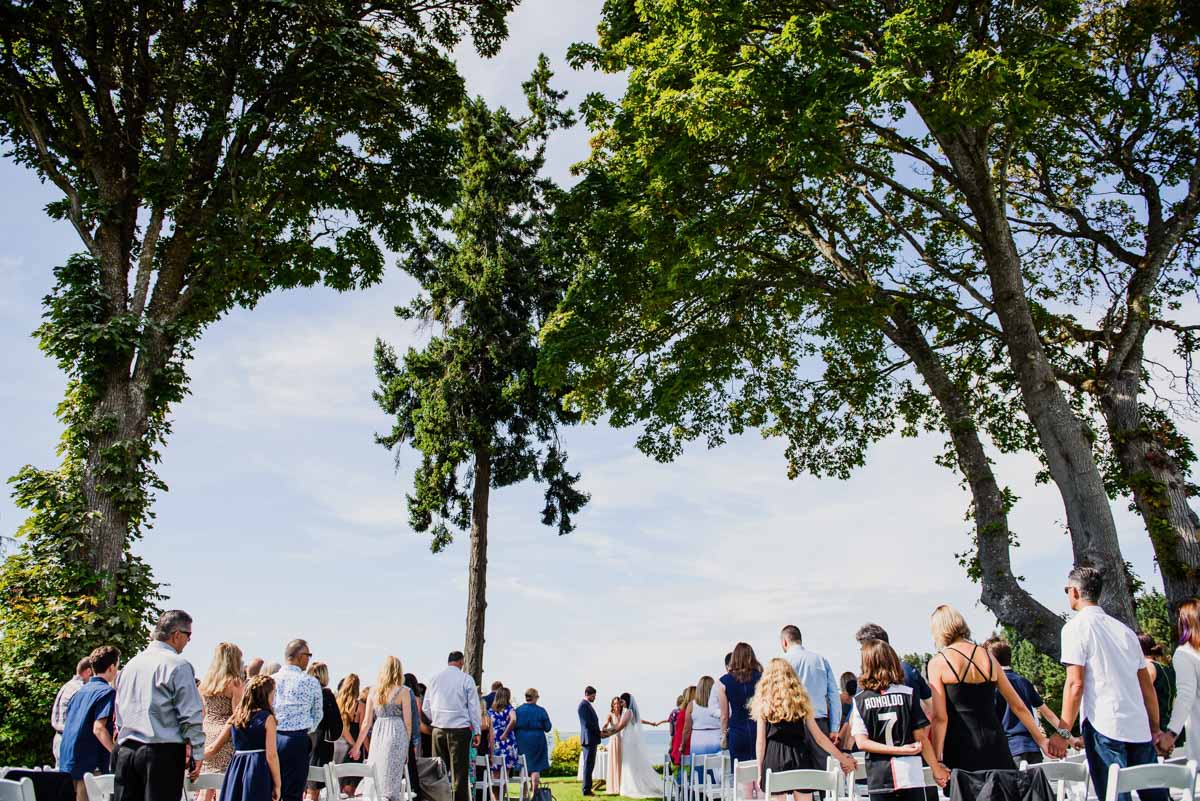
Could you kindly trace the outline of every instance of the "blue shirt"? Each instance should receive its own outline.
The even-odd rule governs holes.
[[[113,731],[113,706],[116,692],[103,677],[94,676],[72,697],[67,707],[66,719],[60,751],[60,770],[68,773],[76,780],[82,780],[84,774],[103,769],[107,772],[110,760],[110,753],[95,735],[93,729],[94,723],[99,720],[106,720],[106,727],[111,735]]]
[[[321,685],[315,677],[307,675],[297,665],[286,665],[273,676],[276,686],[276,693],[274,711],[277,721],[277,730],[281,732],[315,731],[323,716],[323,702]]]
[[[904,684],[911,687],[919,700],[929,700],[932,696],[932,692],[921,673],[908,663],[902,661],[901,664],[904,675]]]
[[[1011,754],[1015,755],[1036,752],[1040,750],[1027,728],[1018,718],[998,689],[995,695],[995,705],[997,716],[1000,720],[1007,736]],[[1005,668],[1005,674],[1018,695],[1030,710],[1036,710],[1045,703],[1030,681],[1010,668]]]
[[[823,657],[799,644],[790,644],[782,657],[792,665],[800,681],[804,686],[812,703],[814,719],[828,718],[830,731],[836,731],[841,725],[840,691],[829,662]]]

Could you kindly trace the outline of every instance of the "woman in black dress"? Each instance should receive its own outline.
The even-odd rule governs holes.
[[[931,631],[939,652],[928,664],[928,680],[933,693],[932,738],[935,749],[945,767],[970,771],[1015,769],[1006,734],[995,710],[996,691],[1000,693],[1020,720],[1028,729],[1039,748],[1054,757],[1065,756],[1066,742],[1058,737],[1048,739],[990,652],[971,641],[971,633],[962,615],[950,605],[940,605],[931,617]]]
[[[777,772],[805,769],[825,769],[825,764],[815,765],[816,758],[809,745],[808,735],[822,749],[838,760],[847,776],[852,774],[857,766],[854,758],[840,751],[818,727],[812,715],[812,705],[808,695],[791,665],[783,659],[775,658],[770,661],[758,682],[750,706],[750,713],[756,725],[755,753],[759,764],[760,788],[765,790],[766,770]],[[798,798],[809,794],[793,793]]]

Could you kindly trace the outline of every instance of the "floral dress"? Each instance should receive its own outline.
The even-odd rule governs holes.
[[[515,731],[515,726],[506,739],[501,737],[508,724],[509,718],[513,711],[513,707],[509,706],[504,710],[500,712],[489,708],[488,713],[492,721],[494,744],[492,751],[493,757],[502,757],[510,773],[518,768],[519,760]]]

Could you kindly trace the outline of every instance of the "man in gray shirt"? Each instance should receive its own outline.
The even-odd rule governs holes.
[[[118,746],[113,801],[179,801],[182,795],[184,774],[187,770],[193,779],[199,774],[204,752],[203,705],[191,664],[180,655],[192,637],[192,617],[180,610],[170,610],[161,615],[153,634],[153,641],[123,668],[117,688],[116,717]]]

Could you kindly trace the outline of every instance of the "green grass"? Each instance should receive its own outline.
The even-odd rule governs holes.
[[[541,783],[550,789],[556,801],[583,801],[581,782],[575,778],[567,778],[557,777],[555,778],[543,778]],[[603,794],[603,789],[596,792],[596,801],[633,801],[622,796],[611,796]]]

